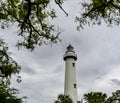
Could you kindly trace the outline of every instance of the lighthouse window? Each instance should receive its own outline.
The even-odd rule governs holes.
[[[74,88],[76,88],[76,86],[78,85],[74,84]]]
[[[75,63],[72,63],[73,67],[75,67]]]

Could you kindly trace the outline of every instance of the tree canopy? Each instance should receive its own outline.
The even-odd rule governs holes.
[[[13,88],[11,88],[3,83],[4,84],[0,83],[0,103],[23,103],[24,101],[22,100],[26,97],[19,98],[18,99],[17,94],[19,94],[19,91],[17,89]]]
[[[115,25],[119,25],[120,23],[120,1],[118,0],[91,0],[88,2],[89,1],[83,2],[81,3],[83,8],[83,12],[79,15],[81,16],[76,17],[76,20],[79,24],[77,29],[85,28],[83,27],[86,25],[90,26],[95,25],[99,25],[103,22],[104,22],[109,26]]]
[[[0,39],[0,103],[21,103],[23,102],[23,98],[25,97],[19,98],[18,99],[17,94],[19,94],[19,91],[17,89],[10,87],[11,81],[11,77],[14,75],[18,76],[17,77],[17,82],[19,83],[21,80],[21,76],[20,78],[19,73],[21,69],[21,67],[10,57],[10,53],[8,52],[8,48],[5,42],[3,41],[5,40]]]
[[[57,101],[56,99],[55,103],[73,103],[72,99],[67,95],[60,94],[59,96],[58,94]]]
[[[59,31],[55,31],[54,25],[53,25],[49,23],[50,19],[54,19],[56,17],[55,12],[55,10],[49,6],[51,0],[1,0],[0,3],[0,25],[2,29],[6,28],[7,27],[12,26],[14,23],[19,30],[19,34],[17,34],[23,38],[23,39],[16,44],[19,46],[23,46],[29,49],[33,50],[36,45],[39,45],[52,43],[56,43],[58,40]],[[55,3],[61,8],[62,8],[61,5],[63,2],[63,0],[55,0]],[[64,10],[63,8],[62,10]]]
[[[92,92],[85,94],[84,95],[84,99],[83,99],[85,103],[120,103],[120,90],[116,90],[118,91],[112,93],[112,96],[108,97],[106,93],[98,92]]]
[[[20,36],[24,39],[19,40],[17,44],[17,46],[23,46],[28,49],[32,50],[34,49],[36,45],[48,44],[55,43],[59,41],[59,37],[60,31],[55,29],[55,27],[50,21],[55,18],[57,17],[55,11],[56,13],[56,10],[50,6],[50,4],[51,0],[1,0],[0,3],[0,25],[2,29],[13,25],[14,24],[15,24],[19,31],[18,36]],[[103,20],[106,24],[111,25],[113,24],[118,25],[120,24],[120,1],[118,0],[92,0],[88,1],[81,2],[83,9],[81,12],[80,16],[76,17],[76,20],[79,24],[77,29],[84,28],[85,25],[89,25],[89,26],[98,24],[99,26]],[[59,6],[61,10],[63,10],[66,15],[68,15],[62,6],[65,0],[54,0],[55,4]]]
[[[90,92],[92,93],[85,94],[84,97],[85,101],[88,103],[105,103],[107,96],[107,95],[100,92]]]

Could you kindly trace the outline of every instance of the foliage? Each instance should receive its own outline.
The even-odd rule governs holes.
[[[24,38],[20,41],[18,41],[17,46],[23,46],[27,48],[28,49],[33,50],[36,45],[40,45],[44,44],[55,43],[59,40],[58,36],[60,32],[58,31],[56,35],[54,34],[53,34],[55,30],[54,25],[50,24],[49,22],[50,18],[53,19],[56,17],[55,12],[55,10],[50,7],[50,0],[0,0],[0,25],[2,29],[3,29],[12,25],[15,24],[19,30],[19,36],[23,37]],[[61,8],[61,4],[63,3],[63,0],[55,0],[55,1]]]
[[[57,103],[73,103],[71,98],[67,95],[60,94],[59,96],[58,94],[58,97],[56,101],[54,102]]]
[[[116,90],[118,91],[112,93],[112,96],[108,97],[107,96],[105,93],[99,92],[93,92],[85,94],[84,95],[84,99],[85,103],[120,103],[120,90]]]
[[[119,25],[120,23],[120,1],[118,0],[90,0],[90,2],[86,1],[88,2],[81,3],[84,10],[83,11],[83,12],[80,17],[76,17],[76,21],[79,23],[78,30],[81,28],[84,28],[85,25],[89,25],[89,26],[97,24],[98,25],[100,25],[102,22],[103,21],[110,26],[114,24],[115,25]]]
[[[22,100],[26,97],[19,98],[15,95],[18,94],[18,90],[17,90],[13,88],[7,88],[9,87],[3,84],[5,83],[1,84],[3,83],[0,83],[0,103],[23,103],[24,101]]]
[[[120,103],[120,90],[116,90],[118,91],[112,93],[112,96],[108,98],[107,103]]]
[[[84,95],[84,99],[86,102],[87,103],[105,103],[107,98],[107,96],[104,92],[104,94],[100,92],[92,92]]]
[[[20,70],[20,66],[10,57],[10,53],[8,52],[8,48],[4,41],[1,39],[0,40],[0,103],[20,103],[24,102],[21,100],[24,98],[17,98],[16,94],[17,95],[19,93],[18,90],[14,89],[16,88],[12,88],[10,87],[11,81],[11,76],[13,75],[19,74]],[[19,75],[18,75],[17,80],[19,83],[21,80],[21,79]]]
[[[13,73],[14,74],[21,72],[20,71],[20,66],[10,57],[10,53],[8,52],[8,48],[4,41],[1,39],[0,40],[0,77],[4,79],[4,78],[8,78],[9,79]]]

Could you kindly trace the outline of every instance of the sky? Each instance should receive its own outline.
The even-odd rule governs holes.
[[[27,100],[25,100],[29,103],[54,103],[54,102],[57,98],[58,94],[64,93],[64,83],[65,67],[65,63],[63,59],[63,56],[66,50],[66,47],[70,44],[73,46],[78,58],[76,62],[77,81],[78,87],[78,96],[80,101],[83,97],[83,94],[86,93],[93,91],[99,91],[107,93],[109,95],[119,89],[120,89],[120,31],[119,27],[115,26],[111,27],[108,27],[104,24],[100,26],[87,27],[87,26],[83,29],[85,30],[77,31],[76,29],[77,25],[75,22],[75,17],[76,15],[80,15],[80,9],[79,0],[73,1],[75,0],[64,1],[66,2],[63,5],[64,8],[69,15],[68,18],[59,7],[53,3],[52,3],[55,9],[56,7],[57,12],[56,12],[58,17],[53,21],[52,21],[56,26],[57,27],[59,26],[62,31],[61,35],[60,33],[60,38],[62,41],[52,45],[53,46],[48,46],[44,45],[36,48],[33,52],[31,52],[23,48],[19,51],[15,46],[16,42],[18,38],[16,35],[17,31],[16,27],[9,28],[4,30],[0,30],[0,34],[2,38],[5,38],[5,40],[8,44],[10,48],[9,49],[10,52],[12,52],[11,56],[21,65],[22,69],[20,74],[22,77],[22,81],[19,85],[13,80],[12,86],[17,87],[20,91],[20,96],[27,96]]]

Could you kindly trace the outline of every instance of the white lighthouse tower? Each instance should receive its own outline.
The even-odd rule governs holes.
[[[65,62],[65,80],[64,93],[65,95],[69,95],[73,102],[73,103],[77,103],[78,99],[77,88],[76,73],[75,62],[77,59],[77,55],[75,53],[74,49],[70,44],[67,48],[67,52],[66,50],[65,54],[63,58]]]

